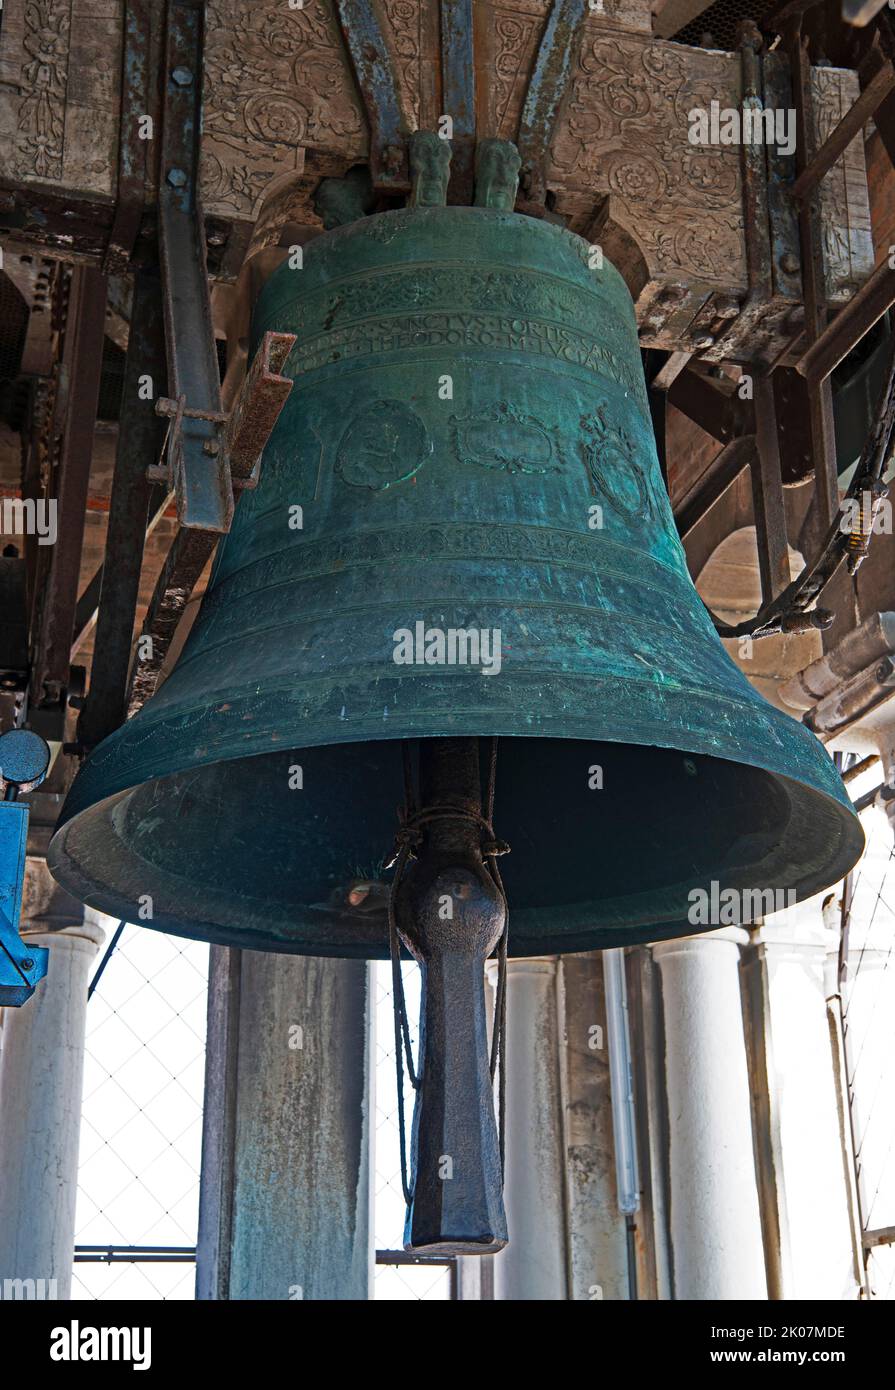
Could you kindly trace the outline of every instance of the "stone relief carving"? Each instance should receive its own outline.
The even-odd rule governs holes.
[[[648,279],[688,279],[696,295],[739,293],[747,286],[738,147],[698,147],[687,143],[688,111],[717,99],[724,107],[738,102],[741,75],[737,55],[696,50],[651,37],[648,0],[606,0],[586,18],[555,137],[548,179],[561,213],[583,230],[605,198],[611,225],[637,245]],[[366,118],[342,38],[334,0],[307,0],[299,10],[277,0],[208,0],[202,190],[206,213],[243,225],[234,256],[273,191],[291,221],[317,223],[311,203],[319,182],[365,161],[368,141]],[[115,195],[122,0],[24,0],[20,7],[6,6],[0,40],[0,139],[10,152],[5,183],[58,185],[75,212],[96,194]],[[474,0],[480,138],[513,137],[552,0]],[[863,152],[857,139],[821,185],[829,295],[835,301],[848,297],[870,270],[872,254]],[[392,50],[409,127],[431,125],[440,112],[438,0],[380,0],[382,22]],[[858,94],[856,75],[824,67],[813,73],[818,139],[823,139]],[[102,225],[93,240],[102,245]]]
[[[20,74],[22,99],[18,114],[18,138],[16,154],[16,169],[19,174],[33,174],[42,179],[60,179],[62,171],[70,33],[70,0],[33,0],[25,6],[23,44],[27,57]]]
[[[362,157],[367,145],[366,124],[343,45],[332,0],[307,0],[302,9],[293,10],[274,0],[261,0],[248,7],[239,0],[210,0],[206,41],[205,96],[202,191],[207,212],[234,212],[250,217],[267,184],[290,167],[300,167],[303,147],[309,144],[331,151],[334,172],[341,172],[345,157]]]
[[[519,112],[536,44],[543,21],[543,14],[521,14],[500,7],[493,12],[493,54],[492,58],[493,84],[491,95],[491,117],[487,127],[499,138],[513,138],[516,133]]]
[[[424,0],[383,0],[383,10],[392,35],[392,51],[399,79],[402,86],[408,111],[415,129],[419,129],[421,124],[421,77],[420,62],[423,42]]]
[[[847,299],[863,282],[873,265],[874,255],[866,185],[866,171],[862,141],[858,136],[847,149],[843,157],[824,178],[820,186],[827,292],[830,299]],[[811,78],[814,106],[816,144],[822,144],[859,94],[858,75],[839,69],[813,68]]]
[[[688,142],[688,112],[716,100],[723,106],[736,102],[740,87],[739,62],[735,55],[682,50],[673,44],[646,41],[638,35],[598,36],[588,33],[576,60],[563,120],[554,143],[552,178],[571,187],[582,187],[612,197],[612,217],[622,221],[645,251],[652,271],[688,274],[727,285],[745,272],[742,230],[740,156],[737,146],[698,147]]]

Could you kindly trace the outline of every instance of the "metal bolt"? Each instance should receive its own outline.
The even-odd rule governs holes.
[[[191,85],[193,78],[192,72],[188,68],[181,66],[177,66],[171,73],[172,80],[179,86],[184,87]]]
[[[32,969],[34,965],[34,960],[29,957],[25,957],[20,962],[21,967],[26,971]]]
[[[168,183],[172,186],[179,188],[185,186],[187,182],[187,174],[181,169],[174,167],[168,171],[166,178]]]
[[[698,333],[693,337],[692,342],[693,348],[698,350],[711,348],[716,340],[713,334],[705,333]]]

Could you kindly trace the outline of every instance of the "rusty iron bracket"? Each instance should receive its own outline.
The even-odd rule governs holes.
[[[255,488],[258,484],[262,452],[292,389],[292,380],[280,374],[296,340],[295,334],[269,331],[263,337],[227,422],[223,440],[224,459],[228,463],[234,489]]]
[[[198,410],[188,407],[184,394],[175,399],[163,397],[156,402],[155,413],[170,420],[164,447],[164,461],[147,467],[147,479],[173,487],[174,465],[185,420],[202,420],[215,425],[214,435],[202,446],[209,455],[220,456],[234,491],[256,488],[259,478],[261,455],[292,387],[292,380],[279,374],[296,340],[293,334],[271,331],[264,335],[231,412]]]
[[[357,83],[364,102],[370,127],[370,172],[374,189],[386,192],[409,192],[410,186],[407,140],[408,133],[399,101],[397,84],[392,66],[389,46],[383,34],[377,9],[372,0],[336,0],[335,6]]]

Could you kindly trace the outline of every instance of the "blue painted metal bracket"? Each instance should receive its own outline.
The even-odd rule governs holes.
[[[546,162],[562,100],[566,91],[574,48],[589,7],[588,0],[554,0],[528,87],[521,117],[517,144],[522,161],[521,179],[526,196],[530,201],[543,203],[546,195]]]
[[[407,192],[410,188],[407,142],[408,133],[401,109],[389,50],[373,0],[337,0],[336,9],[355,75],[365,106],[370,126],[370,172],[374,188],[384,191]]]
[[[0,1006],[19,1007],[30,999],[37,985],[46,976],[50,950],[23,942],[17,929],[21,909],[29,811],[27,804],[13,801],[1,801],[0,806]]]
[[[449,201],[464,203],[472,201],[473,170],[476,123],[473,0],[441,0],[440,13],[443,110],[452,120],[452,156]]]

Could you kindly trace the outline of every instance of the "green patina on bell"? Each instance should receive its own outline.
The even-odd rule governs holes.
[[[400,739],[500,735],[495,824],[514,852],[501,863],[511,909],[509,953],[519,955],[616,946],[693,932],[687,918],[693,889],[796,890],[800,899],[841,878],[859,854],[863,835],[828,755],[806,730],[762,700],[727,657],[689,577],[656,460],[630,294],[612,265],[591,268],[586,243],[559,227],[496,208],[417,206],[357,220],[312,242],[301,271],[284,266],[269,280],[255,312],[255,342],[268,328],[296,332],[295,387],[264,455],[259,488],[243,496],[183,656],[159,693],[89,758],[70,793],[49,860],[68,890],[108,913],[136,921],[140,895],[152,896],[154,928],[243,947],[361,957],[387,955],[385,893],[349,894],[352,881],[382,882],[403,790]]]

